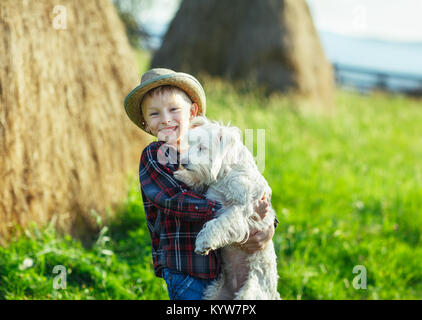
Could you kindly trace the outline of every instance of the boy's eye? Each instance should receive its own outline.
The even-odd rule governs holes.
[[[175,108],[171,108],[170,112],[171,111],[177,111],[181,109],[176,107]]]
[[[152,112],[154,113],[150,113],[150,116],[155,116],[159,114],[156,112]]]

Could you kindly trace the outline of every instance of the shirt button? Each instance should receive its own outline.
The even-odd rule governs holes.
[[[195,206],[195,210],[198,210],[198,206]]]
[[[215,210],[215,208],[212,208],[213,213]]]

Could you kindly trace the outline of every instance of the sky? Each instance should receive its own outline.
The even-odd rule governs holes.
[[[360,37],[409,42],[422,42],[422,0],[306,0],[309,6],[316,26],[319,31],[326,31],[340,34]]]
[[[404,42],[422,42],[422,0],[306,0],[308,4],[318,31],[322,31],[359,37],[380,39]],[[178,1],[174,0],[154,0],[152,7],[148,10],[143,10],[140,14],[139,18],[144,24],[155,25],[164,25],[170,22],[178,8]]]

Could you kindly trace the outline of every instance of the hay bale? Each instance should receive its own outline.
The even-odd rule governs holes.
[[[327,61],[305,0],[233,0],[229,1],[211,0],[184,0],[181,5],[165,36],[161,47],[155,54],[152,61],[152,67],[166,67],[190,73],[199,76],[201,72],[234,80],[245,80],[266,87],[269,91],[290,92],[331,103],[333,98],[334,80],[331,66]]]
[[[0,237],[7,238],[15,223],[25,227],[31,220],[43,225],[56,215],[58,229],[77,234],[95,227],[94,220],[89,213],[92,208],[104,216],[105,209],[122,200],[125,196],[128,173],[136,174],[140,154],[145,143],[145,137],[126,117],[123,106],[124,96],[139,82],[133,54],[125,35],[124,28],[109,0],[85,1],[81,0],[39,1],[1,0],[0,5],[0,149]],[[55,19],[64,18],[63,11],[54,11],[57,4],[65,8],[66,29],[56,29],[64,24]]]

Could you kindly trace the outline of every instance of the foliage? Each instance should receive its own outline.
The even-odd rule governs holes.
[[[114,5],[120,18],[124,25],[127,36],[130,43],[134,48],[140,48],[143,41],[148,39],[149,35],[139,22],[136,13],[143,9],[141,6],[146,4],[147,6],[151,6],[151,1],[147,0],[140,1],[138,0],[111,0]]]

